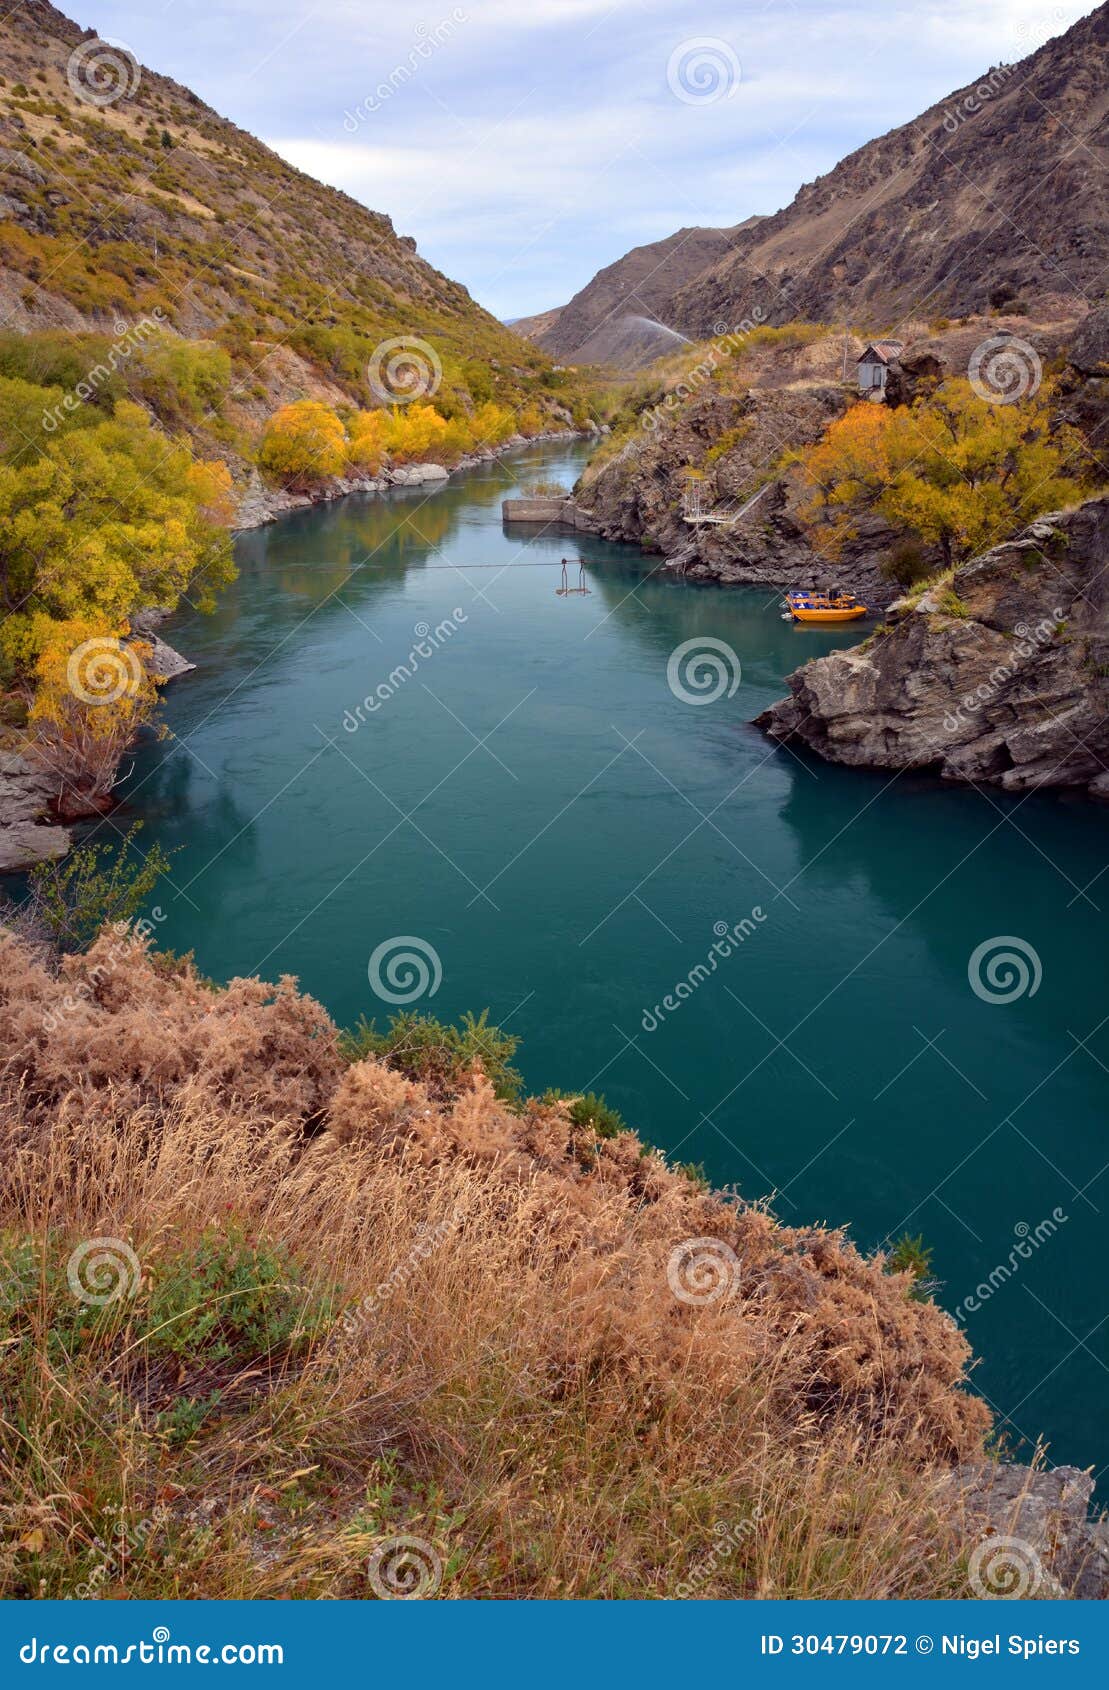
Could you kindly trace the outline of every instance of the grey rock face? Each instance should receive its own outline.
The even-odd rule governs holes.
[[[63,827],[45,824],[42,820],[48,809],[53,787],[50,777],[16,753],[0,751],[0,873],[22,872],[39,862],[52,860],[66,854],[71,844],[69,832]]]
[[[789,677],[791,694],[758,720],[774,739],[802,742],[830,761],[862,766],[936,771],[946,778],[996,784],[1010,791],[1069,785],[1104,795],[1109,758],[1109,497],[1101,495],[1066,513],[1044,516],[1016,537],[962,566],[949,589],[926,594],[914,605],[893,606],[894,626],[859,646],[809,663]]]
[[[1109,1597],[1109,1525],[1088,1516],[1094,1481],[1090,1473],[1071,1467],[1038,1469],[1007,1463],[964,1466],[955,1474],[969,1526],[980,1534],[971,1554],[972,1575],[982,1587],[977,1596],[1018,1595],[1103,1600]]]

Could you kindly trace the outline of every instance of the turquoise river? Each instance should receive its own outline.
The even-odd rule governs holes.
[[[658,559],[599,541],[504,532],[500,500],[535,475],[573,483],[586,454],[579,444],[535,447],[442,484],[319,506],[238,541],[239,578],[213,617],[179,613],[167,634],[199,667],[166,694],[171,738],[141,752],[114,823],[136,816],[174,855],[158,937],[213,976],[294,974],[343,1024],[386,1015],[426,977],[419,1006],[447,1020],[481,1007],[521,1039],[520,1062],[529,1087],[601,1091],[646,1138],[793,1222],[845,1226],[866,1249],[909,1231],[932,1246],[941,1302],[960,1314],[980,1362],[972,1375],[1018,1449],[1044,1436],[1052,1462],[1109,1465],[1109,1319],[1104,1315],[1107,1176],[1106,812],[1076,797],[1011,797],[824,765],[772,746],[751,723],[799,662],[859,635],[794,628],[769,590],[697,587],[658,575]],[[715,701],[690,688],[715,677],[671,654],[704,641],[724,668]],[[589,594],[559,593],[563,552],[583,557]],[[717,933],[742,923],[743,940],[725,957]],[[989,963],[1015,942],[1019,966]]]

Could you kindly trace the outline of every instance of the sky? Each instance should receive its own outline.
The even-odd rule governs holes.
[[[849,6],[821,0],[755,0],[726,6],[713,0],[309,0],[95,0],[95,12],[77,20],[126,45],[141,62],[172,76],[299,167],[391,216],[398,232],[415,237],[421,254],[504,320],[563,304],[600,269],[632,247],[694,224],[729,226],[754,213],[771,214],[857,146],[916,115],[1000,63],[1014,63],[1093,8],[1088,4],[1046,4],[1039,0],[870,0]]]

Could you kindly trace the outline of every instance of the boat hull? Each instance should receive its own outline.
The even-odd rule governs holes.
[[[854,606],[854,607],[838,609],[833,608],[821,609],[792,608],[791,613],[795,621],[803,623],[820,624],[834,624],[854,621],[865,616],[867,612],[866,606]]]

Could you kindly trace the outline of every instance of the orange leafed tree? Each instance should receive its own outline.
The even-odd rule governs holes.
[[[939,547],[947,567],[995,545],[1042,512],[1075,503],[1085,495],[1089,456],[1076,429],[1056,416],[1054,385],[1048,381],[1016,403],[998,404],[980,396],[967,379],[957,378],[906,408],[857,403],[828,428],[821,442],[797,455],[815,492],[806,517],[832,557],[856,534],[859,513],[874,509],[894,527]]]
[[[142,727],[151,720],[157,705],[156,682],[150,667],[153,649],[146,641],[125,642],[126,626],[113,630],[80,618],[51,624],[35,668],[36,691],[29,715],[34,756],[56,779],[55,807],[62,816],[78,816],[106,808],[121,758]]]

